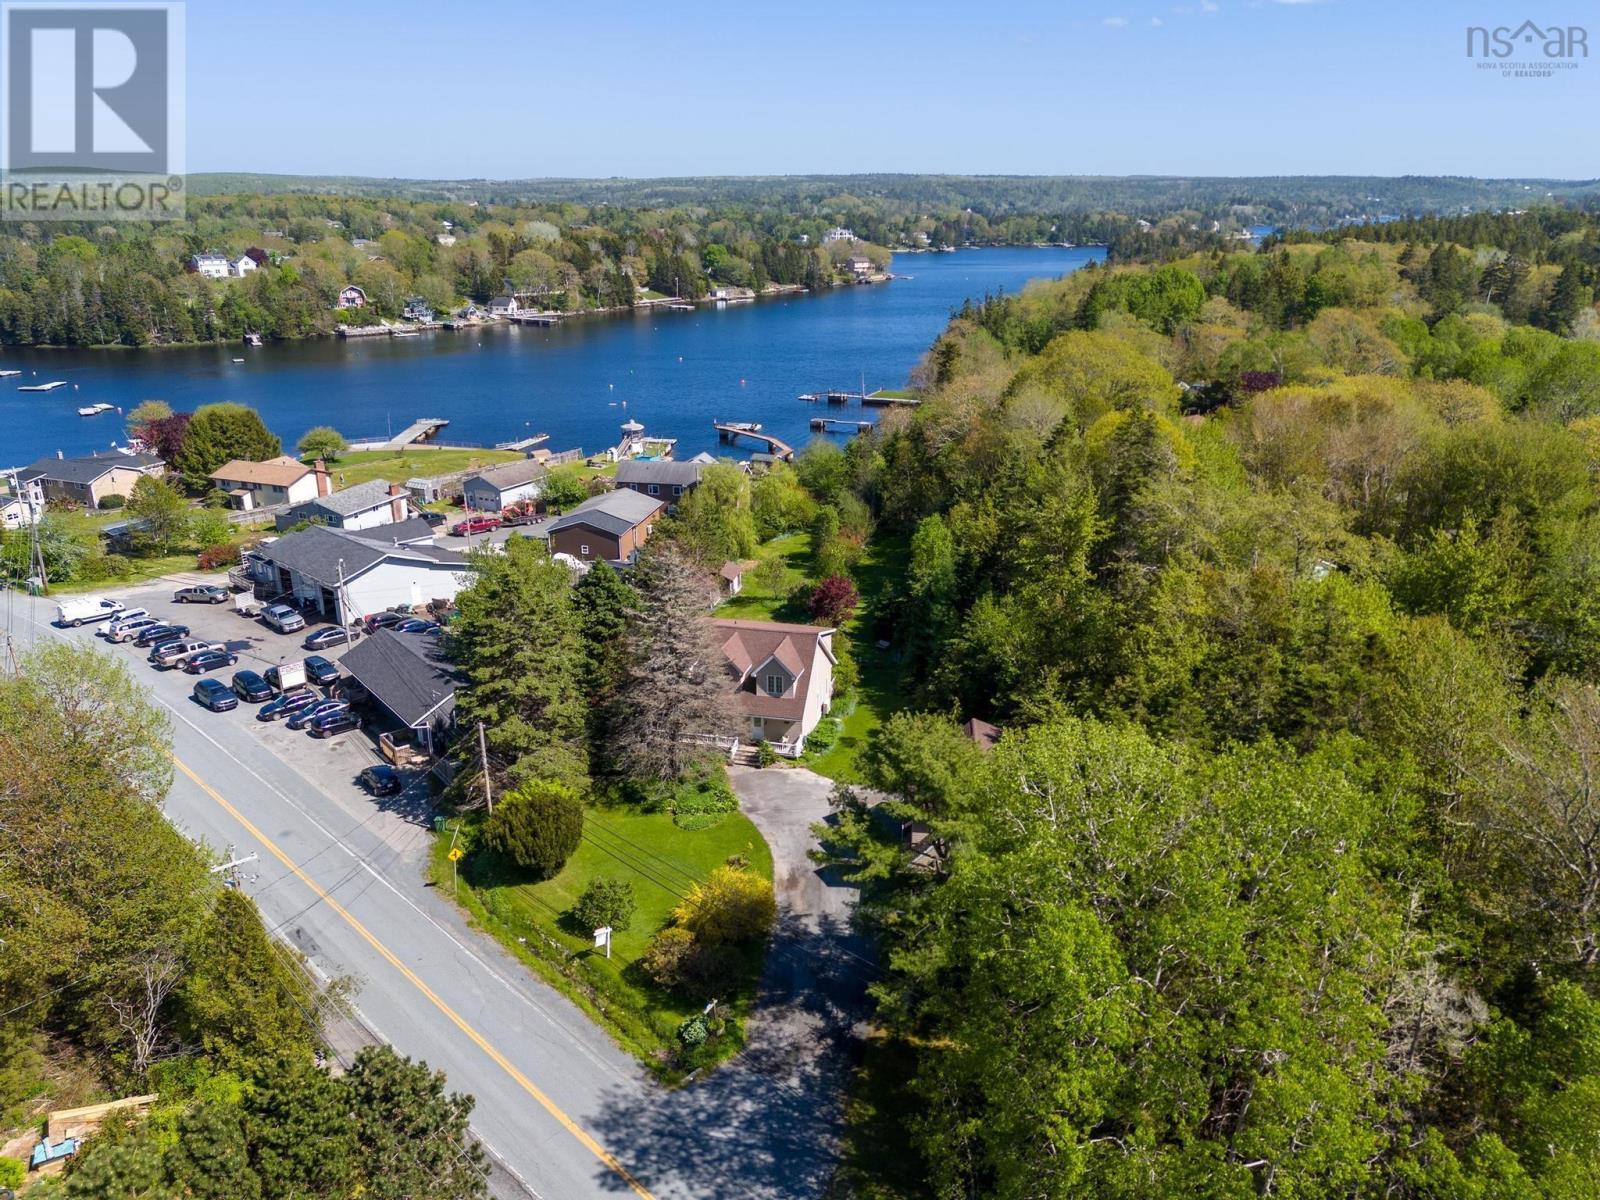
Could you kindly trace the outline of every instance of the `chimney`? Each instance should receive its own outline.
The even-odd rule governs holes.
[[[389,489],[392,522],[403,522],[408,517],[408,491],[404,486],[398,483],[391,483]]]
[[[329,495],[332,491],[327,467],[323,459],[319,457],[313,464],[313,470],[316,476],[317,496],[321,497]]]

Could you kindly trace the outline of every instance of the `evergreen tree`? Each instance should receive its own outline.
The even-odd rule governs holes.
[[[712,752],[704,739],[737,735],[741,726],[732,706],[724,657],[713,642],[706,616],[709,582],[681,551],[669,545],[651,546],[638,565],[641,601],[625,640],[624,668],[617,695],[610,756],[616,766],[631,778],[673,781],[684,777],[692,763]]]
[[[355,1142],[361,1147],[366,1185],[364,1194],[379,1200],[415,1200],[421,1196],[438,1200],[472,1200],[487,1195],[483,1151],[467,1132],[473,1097],[445,1091],[445,1076],[383,1047],[361,1051],[343,1080],[352,1100]]]
[[[215,403],[198,408],[188,423],[174,465],[191,489],[198,492],[211,487],[210,474],[231,460],[261,461],[281,455],[281,441],[268,430],[255,410],[235,403]]]

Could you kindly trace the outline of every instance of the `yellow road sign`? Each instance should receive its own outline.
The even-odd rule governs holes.
[[[462,849],[458,847],[452,847],[448,853],[450,861],[455,862],[464,857],[464,853]]]

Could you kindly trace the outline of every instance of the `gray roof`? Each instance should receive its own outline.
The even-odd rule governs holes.
[[[663,507],[662,502],[627,489],[618,489],[587,500],[545,526],[546,535],[576,525],[584,525],[618,536],[649,518]]]
[[[386,559],[395,559],[455,566],[464,571],[467,560],[460,554],[434,546],[430,540],[425,544],[396,544],[404,536],[415,536],[415,526],[428,527],[418,519],[356,532],[319,526],[313,526],[257,548],[257,554],[306,578],[331,587],[338,586],[341,576],[347,580]]]
[[[148,454],[122,454],[114,452],[67,458],[43,458],[23,469],[18,475],[21,483],[41,478],[83,484],[91,484],[116,467],[143,470],[164,464],[160,456]]]
[[[343,490],[305,502],[295,508],[319,508],[339,516],[349,516],[369,510],[390,500],[389,482],[379,479],[364,482]]]
[[[706,464],[693,461],[681,462],[670,460],[626,460],[618,464],[616,478],[617,484],[651,484],[687,487],[697,485]]]
[[[447,722],[454,708],[454,693],[465,680],[443,654],[438,634],[399,633],[383,628],[349,649],[340,659],[340,665],[401,721],[411,727]]]
[[[500,490],[516,487],[543,477],[547,472],[547,467],[531,458],[490,468],[468,477],[463,482],[463,488],[479,482]]]

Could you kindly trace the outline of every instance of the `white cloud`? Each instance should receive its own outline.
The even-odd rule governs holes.
[[[1116,28],[1125,27],[1128,23],[1126,18],[1121,16],[1110,16],[1102,19],[1102,25],[1107,27]]]
[[[1201,0],[1201,12],[1209,14],[1220,11],[1220,6],[1212,0]]]
[[[1160,17],[1152,16],[1149,22],[1152,27],[1160,27],[1164,25],[1164,21]]]

